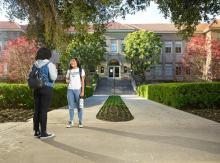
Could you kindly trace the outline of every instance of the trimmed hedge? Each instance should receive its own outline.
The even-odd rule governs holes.
[[[30,109],[34,108],[33,97],[33,92],[28,88],[27,84],[13,84],[1,83],[0,86],[0,109],[11,108],[23,108]],[[56,108],[61,107],[67,105],[67,95],[66,97],[67,91],[67,85],[65,84],[55,84],[55,86],[53,90],[53,96],[51,106],[51,108]],[[85,96],[86,98],[93,95],[93,87],[89,86],[86,86],[85,91]]]
[[[138,95],[148,99],[148,85],[141,85],[137,87],[136,91]]]
[[[200,108],[198,109],[205,108],[215,108],[220,109],[220,82],[214,82],[210,83],[169,83],[157,84],[143,85],[138,87],[137,90],[138,95],[139,95],[154,101],[177,108],[181,109],[192,108]]]

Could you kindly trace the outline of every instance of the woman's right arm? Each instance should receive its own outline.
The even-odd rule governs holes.
[[[54,81],[57,79],[57,71],[56,67],[53,63],[49,63],[48,65],[50,78],[53,82]]]
[[[66,83],[69,83],[70,81],[70,71],[68,69],[66,76]]]

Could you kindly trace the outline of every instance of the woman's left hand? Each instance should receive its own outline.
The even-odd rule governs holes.
[[[81,92],[80,95],[82,97],[84,97],[84,92]]]

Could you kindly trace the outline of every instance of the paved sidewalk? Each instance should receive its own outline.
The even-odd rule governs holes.
[[[40,139],[33,137],[32,125],[32,121],[25,123],[20,123],[0,124],[0,163],[49,163],[90,163],[94,162],[101,163],[188,163],[220,163],[220,123],[212,121],[153,102],[134,95],[123,95],[122,97],[129,108],[135,119],[127,122],[110,122],[97,120],[95,116],[108,96],[97,95],[86,100],[86,108],[84,112],[85,118],[85,127],[82,129],[76,127],[68,129],[65,126],[68,119],[68,112],[65,107],[48,113],[48,127],[49,131],[53,131],[56,135],[55,139],[41,141]]]

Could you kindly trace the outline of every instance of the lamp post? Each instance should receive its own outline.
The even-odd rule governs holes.
[[[131,78],[133,78],[132,73],[133,70],[132,69],[130,70],[131,74]]]
[[[115,95],[115,71],[113,71],[113,82],[114,86],[113,84],[114,88],[114,97]]]

